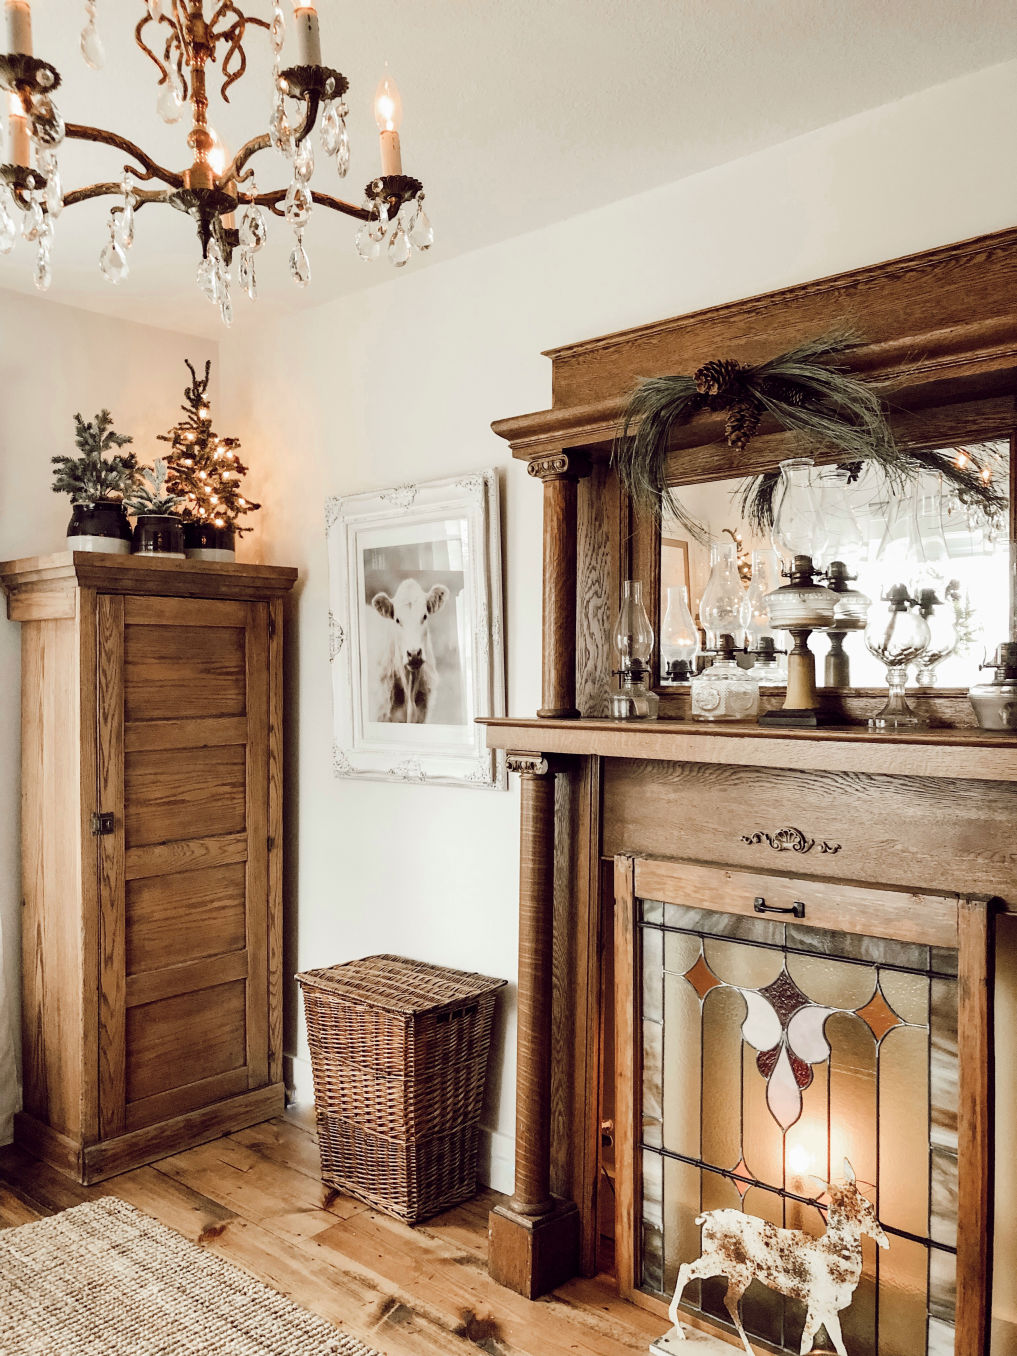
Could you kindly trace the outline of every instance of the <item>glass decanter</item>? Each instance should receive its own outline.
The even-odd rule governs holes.
[[[865,642],[871,653],[886,665],[886,675],[889,692],[886,706],[867,721],[871,729],[923,728],[927,722],[910,707],[906,698],[906,690],[908,666],[921,657],[930,641],[929,625],[914,606],[914,601],[903,584],[896,584],[871,608],[865,632]]]
[[[695,661],[700,651],[699,636],[689,607],[688,592],[686,586],[669,586],[666,591],[667,607],[661,627],[660,650],[662,665],[661,682],[680,683],[688,681],[695,672]]]
[[[642,585],[640,581],[628,580],[623,583],[622,603],[615,625],[614,641],[621,667],[615,673],[620,678],[619,689],[610,692],[610,713],[614,719],[653,719],[658,715],[659,698],[650,688],[649,661],[653,646],[654,637],[642,600]]]
[[[936,684],[936,667],[956,650],[958,639],[955,610],[948,593],[945,600],[940,599],[933,588],[922,588],[918,597],[918,610],[927,622],[930,633],[930,640],[920,661],[917,673],[917,681],[920,688],[932,688]]]
[[[691,715],[696,720],[723,721],[744,720],[756,716],[759,708],[759,687],[752,670],[741,669],[736,659],[737,650],[733,637],[725,632],[719,639],[717,654],[709,668],[691,680]]]
[[[721,636],[725,633],[740,637],[744,631],[747,615],[746,591],[737,570],[737,548],[734,542],[712,544],[710,554],[711,571],[700,601],[700,620],[705,630],[708,650],[714,651],[719,648]]]

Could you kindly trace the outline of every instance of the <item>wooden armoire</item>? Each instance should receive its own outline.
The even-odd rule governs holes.
[[[282,609],[295,569],[74,552],[0,564],[10,618],[22,624],[22,999],[24,1108],[15,1121],[15,1142],[87,1184],[277,1113],[283,1107],[281,981]]]

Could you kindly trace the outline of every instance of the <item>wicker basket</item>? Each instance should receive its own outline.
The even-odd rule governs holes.
[[[297,975],[303,994],[313,1072],[323,1181],[412,1223],[463,1201],[475,1193],[478,1132],[495,996],[505,982],[384,954]]]

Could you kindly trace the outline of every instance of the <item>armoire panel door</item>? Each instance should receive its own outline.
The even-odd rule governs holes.
[[[268,1082],[268,849],[269,603],[100,595],[97,610],[98,813],[113,814],[112,831],[99,833],[100,955],[100,1125],[104,1138],[132,1131]]]

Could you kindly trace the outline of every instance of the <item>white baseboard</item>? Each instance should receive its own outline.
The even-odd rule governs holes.
[[[481,1183],[507,1195],[511,1194],[514,1188],[514,1138],[506,1133],[481,1128],[478,1164],[478,1176]],[[294,1106],[313,1107],[314,1099],[312,1070],[309,1061],[297,1056],[286,1054],[283,1061],[287,1103]]]

